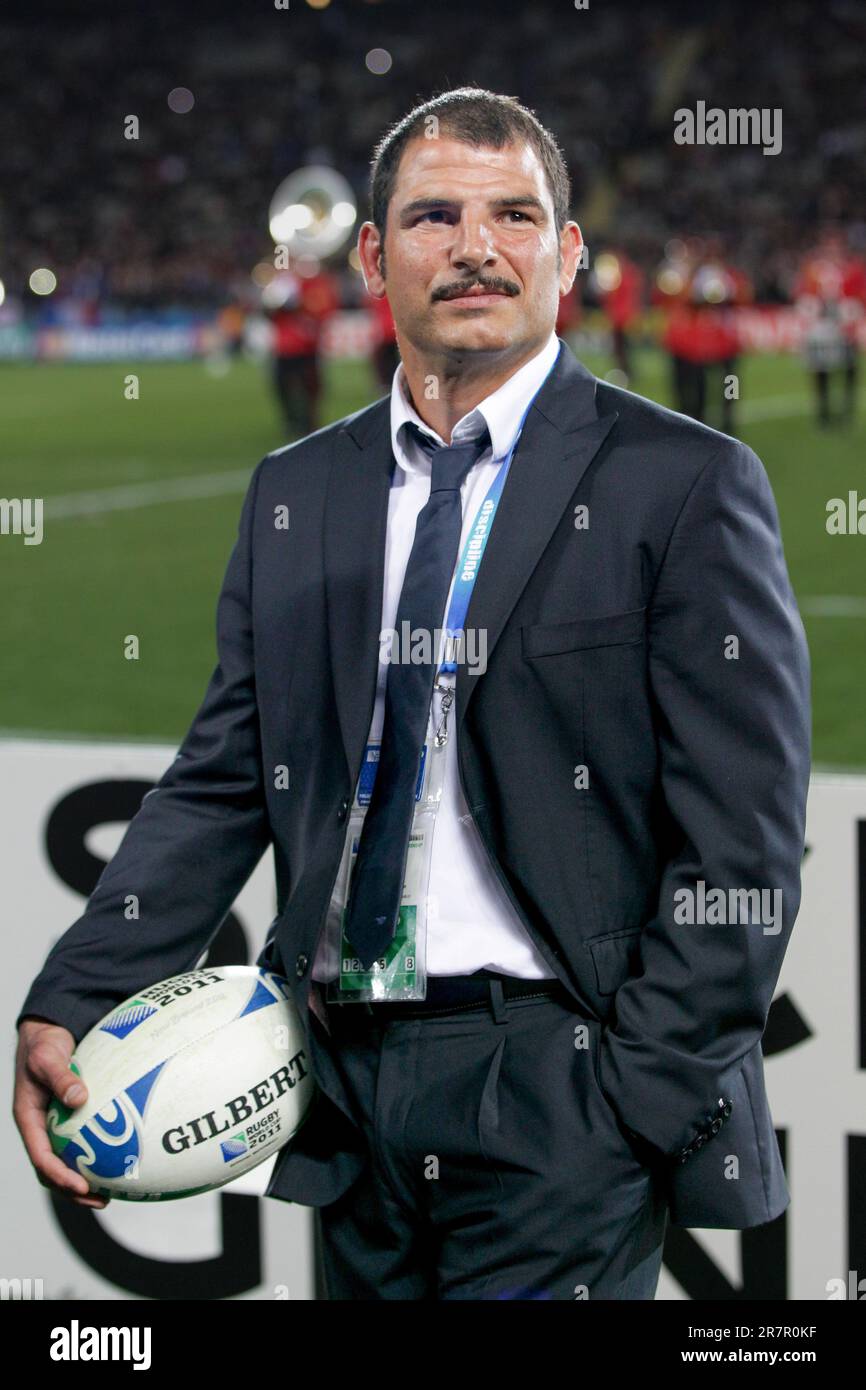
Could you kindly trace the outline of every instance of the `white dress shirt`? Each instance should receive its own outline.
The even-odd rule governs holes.
[[[534,946],[489,861],[487,853],[465,803],[459,779],[454,707],[448,719],[443,791],[435,822],[428,898],[426,962],[428,975],[464,975],[485,968],[524,978],[551,978],[551,968]],[[388,509],[381,633],[394,630],[402,584],[414,538],[416,518],[430,495],[431,461],[406,427],[411,420],[440,446],[447,443],[418,416],[410,401],[402,363],[393,377],[391,396],[391,440],[395,460]],[[462,524],[459,555],[465,544],[477,512],[510,449],[526,409],[555,362],[561,344],[553,332],[542,350],[454,426],[450,443],[455,445],[479,435],[486,424],[491,442],[471,468],[461,488]],[[324,932],[314,965],[313,978],[323,981],[336,977],[338,961],[332,933]],[[385,689],[389,664],[379,661],[375,706],[368,741],[380,741],[384,718]],[[433,696],[430,730],[440,721],[441,696]],[[440,683],[453,683],[454,675],[443,674]],[[450,591],[441,627],[450,604]],[[473,653],[468,643],[464,657]]]

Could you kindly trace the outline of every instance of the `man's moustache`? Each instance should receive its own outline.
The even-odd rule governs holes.
[[[500,279],[476,279],[470,281],[453,283],[448,285],[441,286],[433,292],[432,297],[433,301],[456,298],[466,295],[468,291],[474,288],[480,288],[490,292],[499,293],[512,297],[519,293],[519,287],[512,282]]]

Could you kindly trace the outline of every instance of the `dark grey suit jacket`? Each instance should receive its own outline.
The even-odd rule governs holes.
[[[776,507],[763,466],[750,448],[720,433],[594,378],[563,344],[556,365],[529,412],[472,596],[466,626],[488,630],[487,672],[457,671],[456,721],[461,787],[493,866],[534,943],[582,1010],[604,1022],[597,1080],[631,1141],[661,1160],[674,1225],[744,1228],[775,1218],[790,1201],[764,1087],[761,1037],[798,905],[810,756],[809,657],[782,550]],[[195,966],[269,842],[275,844],[278,911],[259,959],[289,976],[320,1088],[311,1115],[277,1160],[269,1195],[320,1206],[346,1190],[364,1162],[360,1136],[339,1074],[311,969],[336,873],[374,703],[391,456],[388,398],[263,459],[251,480],[218,606],[218,666],[176,760],[144,801],[80,918],[55,945],[20,1011],[64,1023],[78,1039],[110,1008],[142,987]],[[782,919],[776,932],[758,923],[680,924],[676,894],[701,880],[710,888],[782,891]],[[124,895],[133,892],[142,906],[134,932],[123,916]],[[275,528],[275,507],[289,506],[289,530]],[[274,786],[278,766],[289,768],[288,789]],[[574,769],[584,764],[589,786],[577,790]]]

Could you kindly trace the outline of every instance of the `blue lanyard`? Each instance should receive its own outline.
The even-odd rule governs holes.
[[[446,623],[446,653],[453,653],[455,636],[462,632],[473,588],[490,533],[509,469],[530,408],[558,359],[558,354],[524,411],[510,447],[476,515],[458,561]],[[438,674],[456,672],[457,662],[450,656],[439,665]]]

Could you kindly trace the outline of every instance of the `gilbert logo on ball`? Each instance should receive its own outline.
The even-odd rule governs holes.
[[[88,1085],[88,1101],[74,1111],[53,1100],[46,1117],[53,1150],[71,1168],[85,1176],[94,1193],[129,1200],[158,1200],[187,1196],[221,1187],[269,1157],[295,1134],[307,1114],[314,1088],[302,1025],[284,978],[255,966],[230,966],[191,971],[145,988],[110,1012],[79,1042],[69,1066]]]

